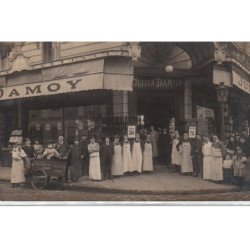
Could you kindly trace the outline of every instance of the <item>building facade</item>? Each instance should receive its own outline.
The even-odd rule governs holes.
[[[127,133],[127,125],[138,125],[143,121],[144,126],[169,127],[170,121],[174,122],[174,127],[182,132],[186,131],[191,126],[195,126],[200,134],[218,133],[221,115],[216,96],[215,87],[222,82],[229,87],[229,93],[223,116],[225,120],[225,129],[228,136],[233,130],[248,130],[250,120],[250,43],[221,42],[18,42],[14,43],[2,42],[0,48],[0,148],[7,148],[13,130],[22,130],[22,137],[29,137],[33,140],[37,139],[42,143],[55,142],[59,134],[63,134],[68,141],[72,142],[73,138],[87,132],[96,134],[99,139],[106,134],[112,135]]]

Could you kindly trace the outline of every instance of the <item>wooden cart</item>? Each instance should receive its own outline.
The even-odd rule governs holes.
[[[43,189],[51,182],[53,182],[57,184],[57,186],[62,186],[65,175],[66,167],[66,160],[59,159],[55,160],[39,159],[35,159],[32,161],[31,168],[31,177],[30,181],[33,188],[36,189]]]

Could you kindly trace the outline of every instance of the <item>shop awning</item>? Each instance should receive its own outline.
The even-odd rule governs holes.
[[[23,98],[41,96],[51,95],[76,92],[80,91],[95,90],[99,89],[114,90],[133,91],[133,74],[131,66],[128,61],[122,61],[112,60],[105,63],[104,59],[96,61],[86,62],[78,64],[66,66],[62,66],[48,69],[42,71],[42,75],[43,81],[32,83],[26,83],[17,85],[12,82],[12,86],[0,88],[0,100],[5,100]],[[48,80],[52,78],[55,79]]]

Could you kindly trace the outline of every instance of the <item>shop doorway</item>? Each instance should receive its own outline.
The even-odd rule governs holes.
[[[137,90],[137,115],[145,115],[145,127],[149,127],[153,125],[156,128],[168,128],[169,124],[171,118],[174,117],[178,119],[177,109],[178,110],[177,104],[178,106],[176,95],[177,97],[177,93],[172,93],[168,91],[164,90],[147,91]]]

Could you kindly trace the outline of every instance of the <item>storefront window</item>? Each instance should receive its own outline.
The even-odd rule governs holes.
[[[46,144],[50,142],[55,143],[59,135],[64,135],[66,139],[69,143],[73,143],[74,137],[79,136],[79,137],[84,133],[92,133],[99,137],[101,136],[101,118],[107,114],[107,105],[89,105],[87,106],[79,106],[54,109],[34,110],[29,110],[29,136],[32,141],[38,139],[42,144]]]

